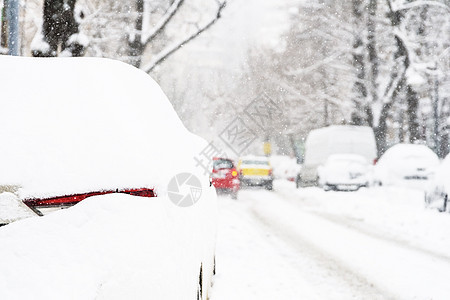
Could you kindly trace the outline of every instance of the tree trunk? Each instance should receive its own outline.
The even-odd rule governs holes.
[[[32,55],[40,57],[53,57],[58,55],[59,50],[68,52],[72,56],[83,56],[85,46],[77,41],[71,41],[70,38],[75,34],[79,33],[78,24],[75,19],[74,11],[76,0],[44,0],[43,21],[42,33],[38,32],[37,34],[42,34],[43,42],[48,43],[48,49],[42,48],[32,49]]]
[[[419,140],[420,140],[419,123],[417,118],[418,102],[419,101],[417,93],[414,90],[410,85],[407,85],[406,89],[407,103],[407,113],[408,123],[409,137],[409,141],[410,143],[414,143]]]
[[[365,112],[365,103],[367,103],[367,89],[365,83],[366,72],[365,70],[364,49],[364,45],[362,37],[359,33],[355,33],[354,41],[353,46],[353,65],[355,69],[357,78],[354,84],[353,89],[354,93],[354,97],[353,101],[355,105],[355,110],[352,114],[352,124],[357,125],[367,125],[367,112]],[[362,0],[352,0],[352,8],[354,19],[355,28],[359,26],[358,25],[363,23],[364,18],[363,17]]]
[[[136,0],[137,18],[135,24],[135,30],[132,36],[129,37],[129,53],[130,59],[129,63],[135,67],[139,68],[141,64],[141,60],[145,47],[141,40],[142,34],[143,25],[144,5],[144,0]]]
[[[377,9],[377,0],[369,0],[368,8],[367,31],[368,31],[367,38],[367,42],[368,58],[370,65],[369,78],[371,102],[375,104],[378,100],[378,60],[376,40],[376,24],[375,24]]]
[[[8,46],[8,40],[7,27],[6,16],[6,12],[7,0],[5,0],[3,4],[3,8],[1,12],[1,22],[0,26],[1,26],[0,30],[1,34],[0,39],[0,47],[7,48]]]
[[[383,105],[380,116],[378,124],[378,126],[374,127],[374,130],[376,141],[378,153],[378,157],[380,157],[387,149],[387,122],[392,105],[392,103],[387,103]]]

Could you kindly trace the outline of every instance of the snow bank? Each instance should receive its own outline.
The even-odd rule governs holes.
[[[444,187],[446,191],[450,191],[450,155],[447,155],[437,169],[436,173],[433,177],[433,186],[440,186]]]

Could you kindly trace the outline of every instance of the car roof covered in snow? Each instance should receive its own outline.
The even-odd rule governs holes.
[[[185,171],[194,172],[195,166],[194,157],[207,145],[205,141],[187,131],[159,86],[149,75],[129,65],[114,60],[95,58],[32,58],[0,56],[0,82],[2,82],[0,104],[0,135],[2,139],[0,150],[0,186],[17,186],[20,198],[53,196],[101,190],[148,187],[163,191],[170,179],[178,173]],[[204,171],[199,170],[199,177]]]
[[[261,161],[267,161],[268,163],[269,159],[269,158],[265,156],[248,155],[241,157],[238,159],[242,161],[246,160]]]
[[[311,130],[307,137],[305,144],[305,154],[304,165],[319,165],[325,163],[329,155],[343,153],[350,153],[362,155],[369,161],[373,161],[377,156],[377,150],[375,138],[372,128],[365,126],[341,125],[333,125],[325,127]]]
[[[368,163],[367,159],[363,156],[358,154],[344,153],[342,154],[333,154],[328,157],[327,162],[338,161],[343,161],[341,160],[350,161],[368,164]]]
[[[427,160],[431,160],[437,164],[439,161],[437,156],[431,149],[424,145],[416,144],[412,144],[400,143],[394,145],[388,149],[385,152],[380,159],[380,163],[385,160],[388,161],[406,158],[419,158]]]

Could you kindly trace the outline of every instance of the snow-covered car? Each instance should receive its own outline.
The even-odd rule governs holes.
[[[291,181],[295,181],[296,176],[300,172],[301,166],[297,162],[297,158],[293,157],[281,155],[273,155],[269,157],[271,166],[272,166],[273,170],[274,179],[283,179]]]
[[[334,154],[329,156],[325,164],[318,169],[319,177],[319,185],[323,187],[324,190],[357,190],[361,187],[368,187],[370,170],[371,166],[365,157],[355,154]]]
[[[450,155],[447,155],[431,178],[429,183],[426,188],[425,193],[425,203],[427,207],[432,208],[436,208],[440,211],[446,211],[448,204],[448,196],[450,192]]]
[[[244,184],[248,186],[264,186],[268,190],[272,190],[273,186],[273,172],[268,158],[263,156],[255,156],[251,155],[240,158],[237,166],[239,174],[241,185]]]
[[[401,143],[390,147],[380,158],[374,168],[374,175],[373,179],[375,185],[402,185],[412,183],[417,186],[423,185],[429,178],[439,164],[439,159],[437,156],[431,149],[424,145],[412,144],[407,144]]]
[[[2,139],[0,150],[0,207],[25,202],[31,207],[50,206],[63,204],[72,206],[37,217],[29,213],[21,215],[24,219],[10,218],[11,223],[0,228],[0,299],[207,299],[213,275],[217,213],[216,192],[210,185],[208,173],[199,167],[194,158],[208,145],[206,141],[186,130],[158,84],[145,73],[129,65],[114,60],[93,58],[32,58],[0,56],[1,107],[0,114],[0,135]]]
[[[213,185],[218,193],[229,193],[233,199],[237,199],[238,192],[240,188],[240,182],[237,170],[234,163],[232,159],[215,157],[213,159],[213,167],[211,177],[211,181]]]
[[[309,133],[305,142],[305,146],[304,161],[301,169],[296,178],[296,187],[315,186],[319,184],[318,167],[324,164],[330,155],[345,153],[357,154],[366,158],[370,163],[374,162],[377,156],[377,148],[374,133],[371,127],[365,126],[341,125],[333,125],[313,130]]]

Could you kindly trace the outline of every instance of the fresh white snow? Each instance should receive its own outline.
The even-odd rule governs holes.
[[[196,205],[189,209],[177,207],[164,197],[146,198],[120,194],[91,197],[68,209],[57,211],[43,217],[37,217],[21,220],[0,228],[0,299],[145,299],[150,297],[154,299],[170,299],[195,298],[200,262],[204,253],[211,244],[207,239],[204,220],[200,215],[205,214],[204,206]]]
[[[285,181],[275,181],[275,192],[253,189],[241,191],[238,202],[225,197],[219,198],[220,216],[217,252],[217,273],[213,290],[213,299],[426,299],[449,299],[450,287],[447,279],[450,274],[450,220],[449,215],[424,208],[422,190],[390,187],[363,189],[357,192],[325,192],[317,188],[295,189],[295,184]]]
[[[21,187],[17,192],[21,198],[63,195],[113,189],[150,187],[163,195],[170,179],[180,172],[194,172],[207,183],[203,169],[197,167],[194,158],[208,145],[205,141],[187,131],[159,86],[146,73],[121,62],[106,59],[92,58],[31,58],[0,56],[1,69],[0,78],[1,85],[0,135],[3,141],[0,151],[0,185],[17,185]]]
[[[219,223],[216,256],[217,267],[210,299],[449,299],[450,287],[447,279],[450,274],[450,218],[448,214],[424,208],[423,191],[419,189],[390,187],[364,188],[356,192],[325,192],[318,188],[296,189],[293,182],[276,180],[273,192],[254,188],[242,189],[237,200],[219,196]],[[173,287],[173,279],[167,282],[165,276],[176,268],[180,272],[181,257],[196,256],[193,252],[185,251],[187,245],[194,240],[201,241],[196,232],[203,224],[192,224],[192,216],[203,211],[189,211],[190,216],[186,216],[184,209],[173,206],[167,198],[144,199],[126,195],[106,195],[88,199],[69,209],[55,212],[41,218],[28,218],[0,228],[0,240],[8,246],[0,248],[0,298],[13,299],[33,298],[56,299],[58,295],[72,295],[76,298],[91,299],[119,299],[125,297],[144,298],[150,293],[172,300],[164,292],[167,287],[182,299],[196,299],[194,294],[180,294],[182,286]],[[152,284],[152,280],[163,280],[156,288]]]

